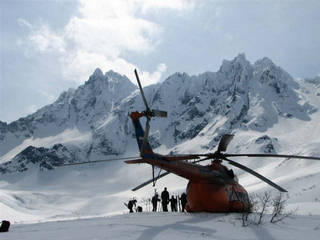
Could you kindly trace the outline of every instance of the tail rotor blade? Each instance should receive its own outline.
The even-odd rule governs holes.
[[[151,111],[154,117],[161,117],[166,118],[167,116],[167,112],[165,111],[158,110],[152,109]]]
[[[143,91],[140,80],[138,74],[137,70],[136,69],[134,70],[135,74],[138,84],[143,100],[144,103],[146,107],[146,110],[149,111],[149,107]]]
[[[135,69],[134,71],[137,81],[140,91],[145,107],[146,105],[146,110],[144,111],[145,115],[147,118],[154,117],[161,117],[166,118],[167,116],[167,112],[165,111],[158,110],[154,109],[150,110],[149,106],[144,93],[139,77],[137,70]]]
[[[255,176],[261,180],[265,182],[275,188],[282,192],[286,192],[288,191],[284,189],[270,180],[256,172],[249,168],[243,165],[229,159],[225,158],[223,159],[229,162],[229,164],[230,164],[239,168]]]

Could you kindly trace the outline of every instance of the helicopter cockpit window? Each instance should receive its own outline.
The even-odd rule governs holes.
[[[249,203],[249,201],[248,194],[245,192],[241,192],[237,191],[232,188],[228,188],[227,193],[228,191],[228,198],[230,202],[235,201],[239,201],[247,203]]]
[[[232,169],[228,169],[230,170],[227,170],[228,175],[232,178],[234,178],[235,177],[234,173]]]

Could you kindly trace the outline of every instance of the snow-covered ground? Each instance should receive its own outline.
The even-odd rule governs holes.
[[[132,239],[142,240],[195,239],[217,239],[222,240],[241,239],[278,240],[282,239],[299,240],[303,239],[314,240],[318,240],[320,232],[320,216],[294,216],[283,221],[275,224],[268,222],[268,216],[266,216],[265,221],[262,225],[256,225],[252,224],[246,227],[242,227],[241,214],[208,214],[204,213],[200,214],[174,213],[167,213],[143,213],[125,214],[107,217],[62,221],[48,222],[32,224],[15,224],[11,227],[11,231],[7,233],[0,233],[0,239],[11,240],[35,240],[39,239],[52,240],[89,240],[98,240],[115,239],[119,240]]]

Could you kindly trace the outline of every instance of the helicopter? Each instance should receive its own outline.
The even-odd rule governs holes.
[[[230,159],[235,157],[276,158],[320,160],[318,157],[292,155],[270,154],[232,154],[226,153],[229,144],[235,135],[227,134],[222,135],[216,151],[211,153],[197,154],[165,155],[159,154],[154,152],[148,140],[150,128],[150,120],[155,117],[166,118],[168,114],[164,111],[150,108],[147,101],[136,68],[134,71],[145,108],[144,112],[134,111],[129,114],[135,130],[135,135],[140,153],[140,158],[124,158],[126,164],[150,164],[152,167],[152,179],[147,181],[132,189],[132,191],[136,191],[151,183],[155,184],[157,180],[171,173],[172,173],[189,180],[186,190],[187,196],[187,203],[186,210],[189,212],[212,212],[216,213],[227,212],[245,212],[250,211],[251,206],[248,194],[246,190],[239,182],[232,169],[228,169],[223,163],[224,161],[258,178],[281,192],[287,192],[287,190],[248,167]],[[111,161],[109,160],[94,161],[70,164],[66,165],[71,165],[98,162]],[[146,118],[146,124],[144,130],[140,121],[141,118]],[[211,159],[211,163],[207,165],[202,165],[198,163]],[[155,167],[160,168],[159,174],[155,177]],[[161,174],[161,170],[166,170]]]
[[[233,138],[233,134],[224,134],[221,138],[216,151],[212,153],[180,155],[162,155],[154,153],[148,141],[148,137],[150,129],[150,123],[151,118],[156,117],[167,118],[167,112],[160,110],[150,109],[141,85],[137,70],[135,69],[135,75],[145,107],[145,110],[141,112],[131,112],[130,117],[134,125],[136,138],[140,152],[140,159],[126,160],[126,164],[133,164],[146,163],[152,165],[152,179],[141,184],[131,190],[136,191],[141,188],[152,182],[155,184],[155,181],[171,173],[173,173],[189,180],[186,191],[187,193],[187,203],[186,210],[189,212],[238,212],[249,211],[251,207],[248,194],[244,187],[240,185],[232,169],[229,169],[221,163],[224,161],[253,175],[281,192],[288,192],[285,189],[253,170],[228,158],[237,157],[261,157],[292,158],[320,160],[320,158],[314,157],[291,155],[267,154],[229,154],[225,153],[229,144]],[[155,166],[166,171],[166,172],[155,177],[154,170]],[[146,117],[146,123],[145,130],[143,130],[140,121],[142,117]],[[204,166],[197,163],[211,159],[211,164]]]

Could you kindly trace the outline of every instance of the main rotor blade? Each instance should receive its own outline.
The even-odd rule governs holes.
[[[115,161],[130,160],[141,159],[138,157],[128,157],[126,158],[121,158],[113,159],[97,160],[89,161],[74,163],[70,163],[66,164],[56,165],[56,167],[61,167],[74,165],[78,165],[94,163],[107,162]]]
[[[135,74],[138,84],[143,100],[144,103],[146,107],[146,110],[149,111],[149,107],[143,91],[140,80],[138,74],[137,70],[136,69],[134,70]]]
[[[207,158],[200,159],[196,161],[195,161],[192,163],[197,163],[203,161],[205,161],[211,159],[211,157],[205,157]]]
[[[232,165],[235,166],[253,175],[277,189],[282,192],[286,192],[288,191],[284,189],[270,180],[263,176],[251,169],[243,165],[229,159],[225,158],[223,159],[227,161]]]
[[[138,190],[147,185],[153,182],[154,181],[155,181],[169,174],[171,172],[166,172],[164,173],[163,173],[153,179],[151,179],[147,181],[132,189],[132,191],[134,191]]]
[[[226,157],[263,157],[280,158],[290,158],[301,159],[316,160],[320,160],[320,157],[302,156],[294,155],[290,155],[272,154],[222,154]]]
[[[234,135],[230,134],[224,134],[221,138],[220,142],[219,143],[218,150],[216,151],[221,152],[225,152],[227,149],[227,147],[232,139],[233,139]]]

